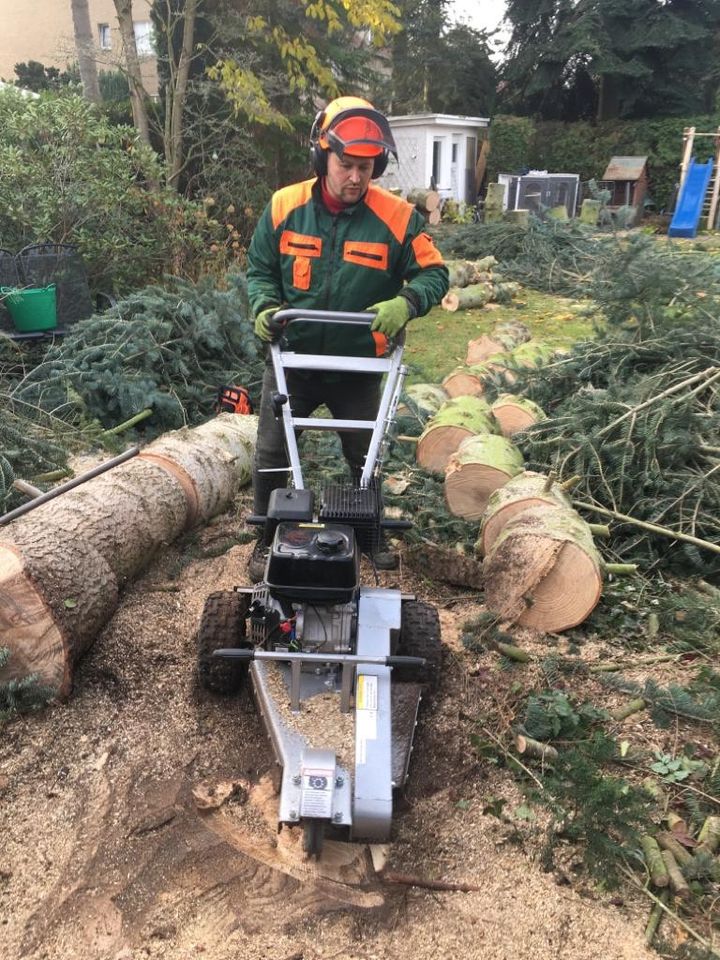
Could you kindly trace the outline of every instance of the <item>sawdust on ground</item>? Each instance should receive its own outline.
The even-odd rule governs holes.
[[[0,792],[0,936],[3,960],[138,960],[142,958],[226,960],[419,960],[454,957],[508,960],[541,958],[631,960],[653,956],[642,942],[648,904],[627,893],[612,902],[587,883],[541,870],[529,824],[512,815],[502,820],[486,812],[489,799],[502,795],[510,812],[523,803],[518,786],[472,753],[469,736],[482,723],[481,702],[494,676],[461,647],[459,625],[479,608],[479,597],[448,592],[430,597],[419,576],[408,569],[382,576],[383,582],[439,602],[446,650],[445,669],[439,693],[420,720],[409,785],[398,803],[387,870],[423,878],[470,882],[478,888],[470,892],[443,892],[385,884],[372,876],[355,895],[338,884],[297,880],[298,872],[273,866],[268,853],[253,863],[252,842],[272,845],[272,832],[248,802],[245,789],[225,788],[216,814],[198,810],[197,793],[216,795],[211,784],[258,784],[272,766],[270,752],[248,692],[230,700],[201,693],[194,677],[194,635],[205,598],[211,591],[245,583],[249,544],[222,551],[225,540],[243,530],[238,518],[227,514],[197,537],[167,551],[140,580],[125,591],[119,609],[80,666],[70,702],[18,720],[2,731]],[[232,830],[242,839],[233,847]]]

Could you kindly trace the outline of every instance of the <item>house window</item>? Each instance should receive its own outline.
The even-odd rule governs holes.
[[[142,56],[153,55],[151,27],[150,21],[134,21],[133,26],[137,51],[138,55]]]
[[[434,138],[433,143],[432,166],[432,177],[435,184],[436,185],[440,183],[441,175],[441,164],[442,142],[442,138]]]
[[[98,41],[100,49],[105,50],[110,50],[112,46],[110,25],[106,23],[100,23],[98,26]]]

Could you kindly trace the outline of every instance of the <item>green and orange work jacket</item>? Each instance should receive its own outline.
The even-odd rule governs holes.
[[[315,178],[277,190],[263,213],[252,238],[248,256],[248,293],[254,315],[271,306],[355,312],[401,294],[409,300],[412,316],[422,316],[443,298],[448,289],[448,272],[439,253],[425,230],[425,221],[411,204],[371,183],[363,199],[333,215],[322,202],[320,180]],[[359,326],[297,323],[288,328],[289,349],[307,353],[370,356],[384,352],[385,338]]]

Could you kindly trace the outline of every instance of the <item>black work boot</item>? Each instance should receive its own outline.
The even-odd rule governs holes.
[[[252,583],[258,583],[264,579],[270,547],[264,543],[263,537],[260,537],[255,543],[248,565],[248,575]]]

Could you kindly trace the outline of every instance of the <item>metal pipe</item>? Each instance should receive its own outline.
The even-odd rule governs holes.
[[[33,500],[0,517],[0,527],[66,492],[128,460],[139,454],[140,448],[136,446],[113,458],[51,490],[44,493]]]

